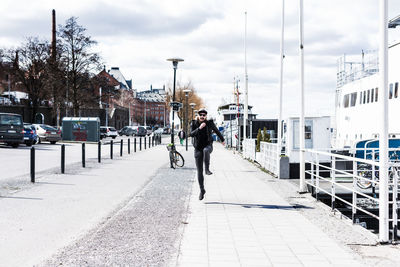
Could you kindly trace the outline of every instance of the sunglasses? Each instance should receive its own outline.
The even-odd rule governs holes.
[[[208,114],[199,114],[199,116],[204,117],[208,116],[206,115]]]

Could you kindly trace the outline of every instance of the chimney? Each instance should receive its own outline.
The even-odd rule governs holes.
[[[152,93],[152,85],[150,85],[150,90]]]
[[[56,57],[56,16],[55,9],[53,9],[52,12],[52,35],[51,52],[51,56],[54,61],[55,61]]]

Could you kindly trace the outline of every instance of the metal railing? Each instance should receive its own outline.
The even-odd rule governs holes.
[[[325,194],[329,196],[332,210],[336,209],[338,200],[351,208],[351,218],[354,223],[358,222],[358,217],[367,215],[389,226],[391,223],[392,235],[392,241],[397,240],[397,231],[398,217],[397,213],[398,207],[398,183],[400,166],[399,162],[391,161],[389,166],[389,174],[388,191],[392,196],[388,203],[380,203],[376,190],[379,185],[379,163],[375,157],[371,159],[358,158],[339,154],[331,153],[330,150],[323,151],[311,150],[304,151],[312,155],[312,160],[305,161],[310,165],[305,172],[309,176],[306,183],[317,200],[321,194]],[[378,211],[383,208],[392,208],[392,218],[380,217],[379,212],[373,213],[373,210]],[[331,160],[330,162],[320,161],[320,158],[329,156]],[[351,199],[345,198],[346,194],[351,193]]]

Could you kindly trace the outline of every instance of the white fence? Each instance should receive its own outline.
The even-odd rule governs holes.
[[[276,143],[262,142],[260,144],[260,155],[259,160],[257,160],[263,168],[264,168],[275,175],[278,176],[278,169],[279,171],[278,163],[279,165],[277,150],[278,148]]]
[[[264,168],[273,174],[277,175],[278,169],[277,163],[278,165],[277,145],[276,143],[262,142],[260,144],[260,152],[256,152],[256,139],[245,139],[243,142],[243,157],[251,160],[256,161]]]
[[[357,222],[358,218],[361,214],[366,215],[376,219],[386,225],[388,229],[392,228],[392,240],[397,240],[398,208],[398,197],[399,163],[395,161],[390,162],[389,173],[388,193],[392,196],[388,203],[381,203],[377,197],[376,188],[379,187],[379,163],[375,160],[359,158],[332,153],[324,151],[308,150],[304,152],[311,155],[312,160],[305,162],[310,164],[305,173],[310,177],[305,181],[311,188],[311,193],[318,199],[321,193],[329,195],[331,199],[331,207],[333,211],[337,205],[337,201],[344,203],[350,207],[352,216],[353,223]],[[373,209],[378,210],[392,208],[392,214],[391,218],[377,214],[372,212]],[[321,163],[319,159],[327,156],[331,157],[331,164]],[[351,194],[351,200],[343,198],[347,192]]]
[[[244,139],[243,144],[243,157],[247,159],[249,159],[254,161],[256,158],[256,139]]]

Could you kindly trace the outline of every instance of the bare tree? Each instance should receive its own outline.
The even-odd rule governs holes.
[[[92,47],[98,43],[86,34],[86,29],[77,23],[77,17],[70,17],[64,26],[60,25],[59,35],[63,44],[63,62],[67,63],[66,70],[66,74],[69,85],[70,95],[73,107],[74,116],[77,116],[80,108],[93,101],[93,93],[89,92],[94,89],[91,83],[92,73],[99,71],[101,67],[99,54],[91,52]]]
[[[13,62],[13,71],[16,80],[22,84],[26,91],[29,99],[28,104],[32,109],[31,118],[32,122],[42,99],[47,99],[47,93],[45,89],[46,64],[49,57],[49,43],[44,40],[40,40],[36,37],[29,37],[26,42],[22,44],[19,48],[8,50],[8,58],[10,62]]]

